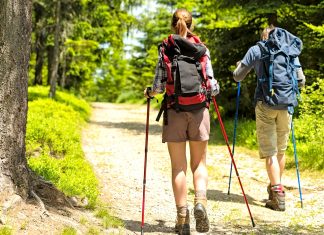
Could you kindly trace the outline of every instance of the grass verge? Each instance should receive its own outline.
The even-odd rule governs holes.
[[[98,194],[98,182],[90,165],[86,160],[81,145],[81,129],[89,118],[90,114],[90,106],[84,101],[68,93],[57,91],[57,98],[54,100],[47,98],[48,88],[44,87],[29,87],[29,106],[27,123],[26,144],[26,148],[28,163],[32,170],[53,183],[68,196],[77,196],[83,198],[87,198],[89,202],[89,207],[94,207]]]

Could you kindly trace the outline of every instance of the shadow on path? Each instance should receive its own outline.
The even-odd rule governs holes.
[[[146,231],[147,232],[166,233],[174,233],[174,229],[173,227],[169,227],[164,224],[167,223],[163,220],[156,220],[157,224],[151,225],[153,224],[144,223],[144,235]],[[128,220],[124,220],[125,226],[125,228],[131,231],[136,232],[141,232],[141,221]]]
[[[208,200],[220,201],[227,202],[242,203],[246,204],[245,203],[243,195],[241,195],[230,193],[230,195],[219,190],[217,190],[209,189],[208,191],[207,189]],[[247,199],[249,204],[252,205],[260,206],[257,202],[259,201],[257,200],[245,193]]]
[[[134,132],[136,135],[145,133],[146,129],[146,125],[142,123],[136,122],[103,122],[91,121],[88,123],[92,124],[102,126],[106,128],[112,128],[125,129],[129,131]],[[162,130],[162,128],[160,125],[154,124],[150,124],[149,127],[149,135],[160,135]]]
[[[223,224],[223,227],[216,224],[211,224],[211,228],[208,234],[253,234],[257,235],[272,234],[288,235],[295,234],[323,234],[324,226],[314,227],[297,224],[291,225],[284,225],[280,224],[280,221],[274,222],[275,221],[268,222],[260,221],[256,221],[257,226],[253,228],[252,225],[243,225],[231,222]]]

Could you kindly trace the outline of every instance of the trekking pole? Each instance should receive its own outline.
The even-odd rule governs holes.
[[[236,103],[236,107],[234,123],[234,127],[233,140],[232,151],[233,157],[234,157],[236,138],[236,133],[238,117],[239,102],[240,90],[240,82],[238,82],[237,87],[237,92]],[[233,165],[231,161],[230,170],[229,182],[228,191],[228,196],[230,193],[231,183],[232,173],[232,169]]]
[[[144,166],[144,170],[143,185],[143,189],[142,206],[142,213],[141,230],[141,234],[144,234],[144,218],[145,200],[145,195],[146,177],[146,170],[147,160],[148,144],[148,140],[149,122],[149,118],[150,104],[150,100],[154,97],[149,97],[151,98],[147,98],[147,109],[146,124],[146,128],[145,145],[145,149]],[[150,90],[152,89],[149,87],[147,87],[147,95]]]
[[[293,119],[291,122],[292,135],[292,139],[294,150],[294,155],[296,167],[297,179],[298,179],[299,193],[300,198],[301,208],[303,208],[302,191],[301,189],[300,178],[298,163],[297,151],[296,146],[296,141],[294,131]]]
[[[216,99],[213,95],[212,99],[214,104],[215,110],[217,114],[219,121],[222,133],[225,141],[228,148],[229,153],[231,157],[232,163],[234,167],[236,174],[237,177],[241,188],[246,205],[251,219],[252,225],[254,228],[255,226],[255,225],[252,214],[250,210],[248,202],[245,194],[244,191],[240,178],[235,162],[233,156],[231,149],[229,145],[228,139],[220,114],[217,103],[216,104]]]

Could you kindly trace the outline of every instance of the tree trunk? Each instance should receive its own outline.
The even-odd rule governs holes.
[[[41,29],[37,34],[36,45],[36,59],[35,72],[35,76],[34,85],[42,85],[43,82],[41,81],[43,80],[42,73],[43,66],[44,60],[45,46],[46,36],[45,29]]]
[[[1,24],[0,31],[0,195],[6,193],[12,194],[17,193],[24,198],[27,197],[30,184],[30,180],[25,153],[25,142],[26,128],[27,106],[28,69],[30,52],[32,4],[30,0],[1,0],[0,15],[0,20]]]
[[[47,85],[50,85],[52,71],[52,67],[53,53],[54,50],[52,49],[55,48],[51,45],[48,45],[47,48],[47,67],[48,71],[47,78]]]
[[[61,88],[63,89],[65,88],[66,72],[66,58],[64,50],[62,53],[62,73],[60,83]]]
[[[59,0],[57,0],[56,9],[55,23],[56,23],[55,27],[54,38],[54,47],[53,54],[52,65],[51,63],[52,68],[50,76],[50,88],[49,97],[54,99],[56,91],[57,76],[58,72],[59,56],[59,48],[60,28],[61,8],[61,1]]]

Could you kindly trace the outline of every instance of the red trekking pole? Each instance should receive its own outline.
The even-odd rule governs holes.
[[[226,133],[225,128],[222,121],[218,107],[215,97],[213,95],[212,99],[214,104],[215,110],[217,114],[221,129],[223,136],[228,148],[228,150],[230,154],[232,162],[233,165],[242,191],[245,202],[247,206],[250,217],[251,218],[252,226],[255,227],[255,225],[252,214],[250,210],[248,202],[245,194],[244,191],[240,178],[236,165],[234,159],[231,149],[229,145],[228,138]]]
[[[143,188],[142,207],[142,213],[141,230],[141,234],[144,234],[144,230],[143,232],[144,226],[144,218],[145,200],[145,195],[146,177],[146,170],[147,160],[148,144],[148,140],[149,122],[149,118],[150,104],[150,100],[154,97],[150,97],[151,98],[147,98],[147,108],[146,125],[146,129],[145,144],[145,148],[144,167],[144,171],[143,184]],[[148,86],[146,92],[149,97],[149,92],[152,89],[149,87]]]

